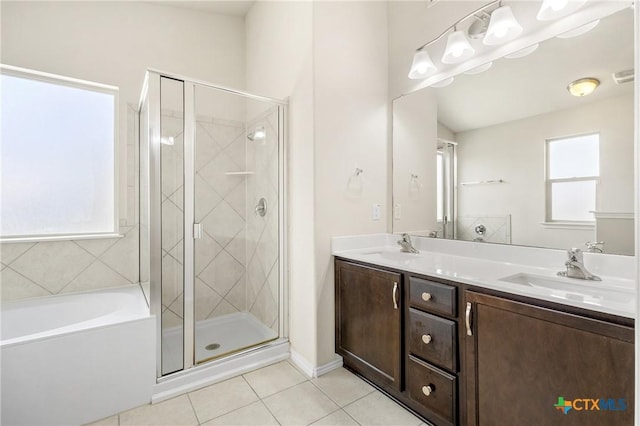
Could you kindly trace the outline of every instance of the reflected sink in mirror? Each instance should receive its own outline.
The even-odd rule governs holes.
[[[594,284],[587,281],[578,283],[577,284],[576,279],[566,278],[541,276],[533,274],[519,273],[508,277],[500,278],[499,281],[507,282],[540,289],[545,289],[549,290],[552,296],[569,300],[578,300],[586,302],[599,304],[598,301],[607,301],[621,303],[625,302],[634,297],[633,292],[625,289],[604,284]]]

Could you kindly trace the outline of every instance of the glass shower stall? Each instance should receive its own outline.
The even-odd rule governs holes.
[[[284,274],[284,134],[286,103],[169,74],[150,70],[146,76],[140,104],[140,260],[141,282],[149,282],[151,313],[157,317],[157,374],[159,378],[286,338],[286,292]]]

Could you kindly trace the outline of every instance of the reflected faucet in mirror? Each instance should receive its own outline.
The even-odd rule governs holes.
[[[405,233],[404,233],[402,234],[401,235],[401,239],[397,241],[397,244],[401,246],[401,252],[412,253],[416,254],[420,251],[413,247],[409,234]]]
[[[577,248],[572,248],[567,251],[568,259],[565,263],[566,271],[557,272],[557,275],[571,278],[575,278],[594,281],[601,281],[601,278],[589,272],[584,265],[583,254],[582,250]]]

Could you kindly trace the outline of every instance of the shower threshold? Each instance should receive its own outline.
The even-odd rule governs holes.
[[[201,364],[278,338],[278,334],[273,330],[265,325],[249,312],[237,312],[231,314],[209,319],[197,321],[195,333],[195,358],[196,364]],[[181,370],[183,364],[182,353],[183,338],[182,327],[173,327],[163,331],[163,346],[162,353],[163,371],[170,372]]]

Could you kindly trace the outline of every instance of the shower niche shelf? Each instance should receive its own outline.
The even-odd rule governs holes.
[[[230,176],[244,176],[253,175],[256,173],[253,171],[238,171],[234,172],[225,172],[225,175]]]

